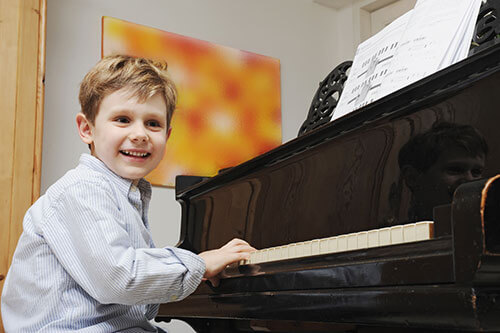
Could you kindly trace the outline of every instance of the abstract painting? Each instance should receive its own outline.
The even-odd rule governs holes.
[[[281,122],[281,102],[280,63],[277,59],[137,24],[110,17],[102,17],[102,55],[121,54],[167,60],[170,74],[178,89],[178,103],[172,122],[172,133],[167,145],[165,154],[159,166],[148,175],[147,179],[154,185],[173,187],[176,175],[214,176],[221,169],[235,166],[280,145],[282,141]]]

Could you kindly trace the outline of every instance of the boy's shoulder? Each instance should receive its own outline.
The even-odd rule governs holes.
[[[112,190],[112,182],[109,175],[88,165],[81,160],[90,159],[85,156],[81,156],[80,163],[77,167],[68,171],[52,185],[48,188],[46,194],[53,199],[55,199],[68,192],[68,190],[74,187],[84,187],[89,190],[94,189],[108,190]]]

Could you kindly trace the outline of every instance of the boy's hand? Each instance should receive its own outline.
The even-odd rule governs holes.
[[[204,260],[206,265],[206,269],[204,277],[210,281],[213,286],[217,286],[219,281],[219,273],[230,264],[249,258],[251,252],[256,251],[256,249],[250,246],[246,241],[235,238],[220,248],[218,249],[206,251],[199,254]]]

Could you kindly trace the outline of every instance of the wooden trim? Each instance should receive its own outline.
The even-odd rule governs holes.
[[[35,127],[35,143],[34,158],[33,181],[32,202],[36,201],[40,195],[41,173],[42,151],[43,129],[44,97],[45,85],[44,86],[45,76],[45,61],[46,19],[47,6],[46,0],[39,0],[39,9],[40,13],[39,28],[38,68],[37,81],[37,101]]]
[[[22,231],[22,220],[27,210],[40,193],[40,182],[44,91],[43,80],[45,69],[45,46],[46,0],[0,0],[0,53],[2,57],[0,64],[0,71],[2,78],[0,85],[0,109],[2,113],[2,122],[0,122],[0,153],[2,157],[0,163],[0,197],[0,291],[20,235]],[[0,321],[0,332],[4,331]]]

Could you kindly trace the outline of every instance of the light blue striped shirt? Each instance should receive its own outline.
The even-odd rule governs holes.
[[[24,230],[18,243],[3,289],[1,304],[3,322],[6,332],[66,332],[76,330],[84,332],[156,332],[156,328],[148,322],[157,314],[158,303],[180,300],[194,291],[202,279],[205,269],[204,261],[194,253],[173,247],[155,248],[149,231],[147,214],[151,193],[151,185],[142,178],[136,186],[129,180],[117,176],[95,157],[83,153],[77,167],[67,173],[46,191],[26,213],[23,223]]]

